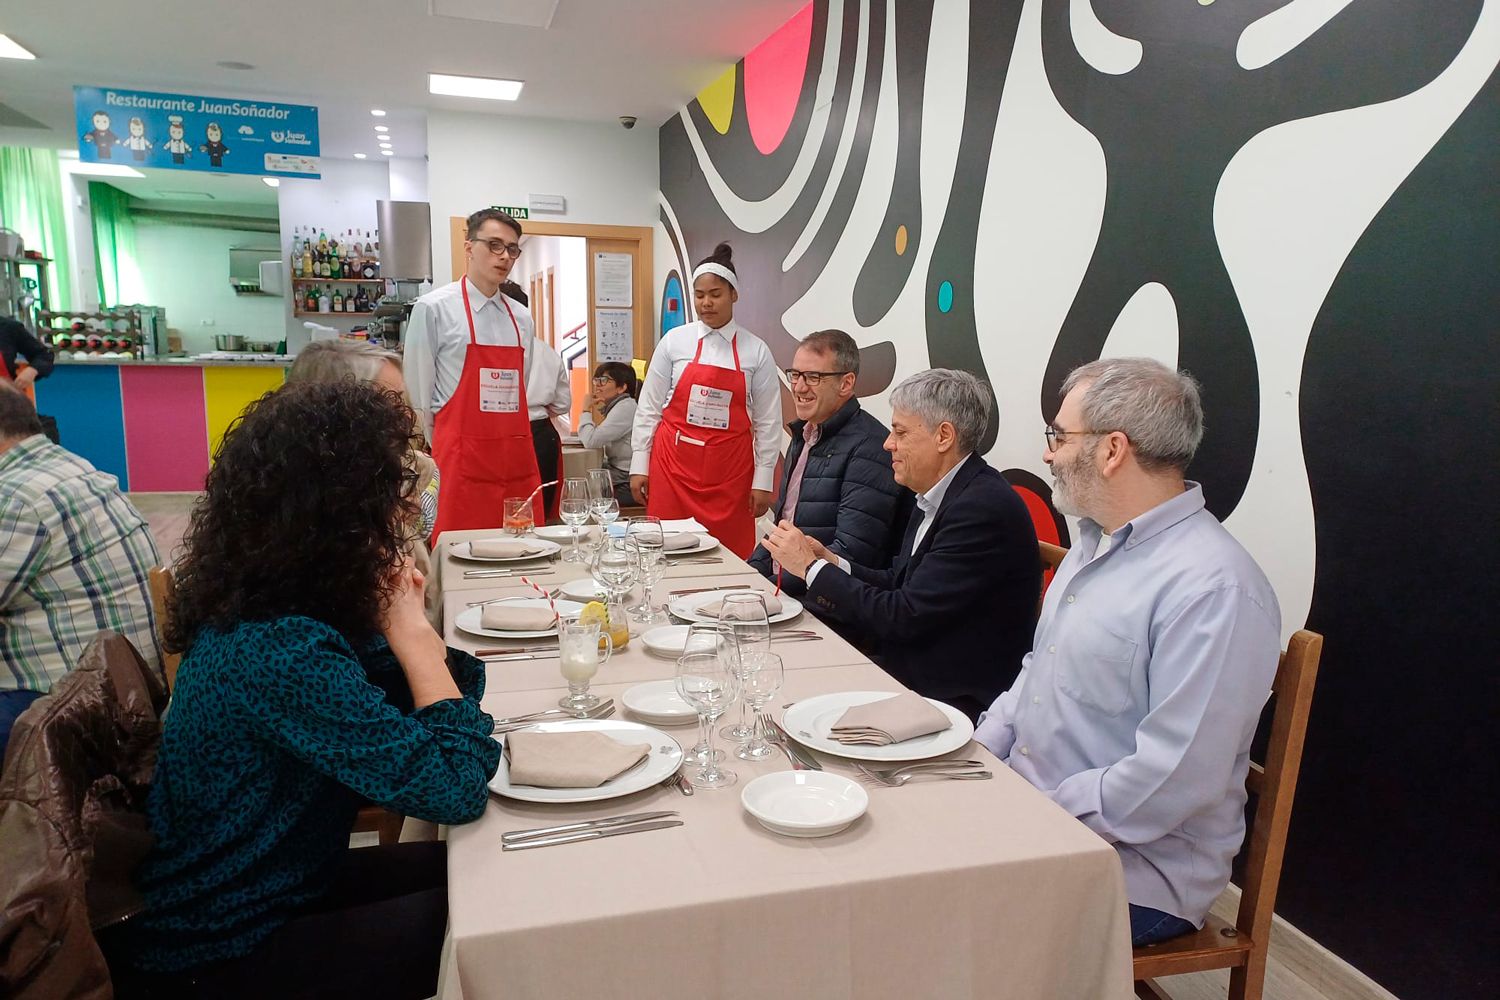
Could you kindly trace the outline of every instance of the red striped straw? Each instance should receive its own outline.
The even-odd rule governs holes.
[[[537,592],[548,601],[549,606],[553,612],[555,619],[559,618],[554,599],[547,591],[525,576],[520,576],[522,582]]]

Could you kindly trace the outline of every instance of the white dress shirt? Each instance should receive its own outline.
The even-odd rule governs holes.
[[[431,441],[435,414],[455,392],[463,369],[469,338],[469,327],[463,314],[463,300],[459,282],[450,283],[419,298],[414,304],[404,337],[404,373],[412,406],[421,416],[427,436]],[[525,354],[525,387],[530,421],[570,413],[571,392],[566,368],[558,352],[535,337],[533,321],[527,307],[499,292],[487,298],[470,282],[469,293],[476,342],[483,345],[514,346],[518,327]]]
[[[640,392],[632,439],[631,475],[649,475],[651,449],[657,429],[682,373],[702,343],[700,363],[734,370],[735,361],[730,341],[735,337],[741,370],[745,373],[754,444],[754,473],[752,489],[774,491],[775,466],[779,457],[782,433],[782,415],[778,369],[768,346],[759,338],[732,320],[716,331],[698,320],[670,330],[657,345]]]
[[[915,501],[917,509],[923,516],[915,531],[910,551],[904,554],[909,558],[919,547],[922,540],[932,524],[946,494],[957,473],[971,457],[973,453],[961,460],[927,491],[916,495]],[[819,559],[814,562],[807,572],[806,583],[811,585],[816,575],[822,567],[829,564],[827,560]],[[846,559],[835,554],[836,566],[847,573],[851,572],[850,564]]]
[[[1280,646],[1280,613],[1272,587],[1251,557],[1204,507],[1201,486],[1190,482],[1186,491],[1116,529],[1102,552],[1100,525],[1086,517],[1080,523],[1080,537],[1056,571],[1044,601],[1033,644],[1018,678],[981,718],[974,737],[1065,810],[1116,847],[1122,862],[1129,900],[1199,924],[1229,879],[1231,862],[1243,839],[1249,747],[1276,671]]]

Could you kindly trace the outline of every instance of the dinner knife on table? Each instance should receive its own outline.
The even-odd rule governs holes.
[[[502,851],[513,851],[600,839],[608,837],[663,829],[685,825],[682,820],[664,820],[611,827],[595,827],[577,832],[502,843]]]

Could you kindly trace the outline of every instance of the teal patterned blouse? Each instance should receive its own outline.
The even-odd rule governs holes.
[[[364,798],[406,815],[446,824],[468,823],[482,815],[501,749],[491,737],[494,722],[478,707],[485,683],[482,663],[450,647],[447,661],[463,698],[440,701],[415,711],[403,671],[383,639],[358,644],[318,620],[290,617],[201,632],[180,665],[148,805],[156,844],[135,875],[148,907],[125,925],[132,962],[144,969],[170,973],[247,953],[298,910],[321,895],[348,840],[355,813]]]

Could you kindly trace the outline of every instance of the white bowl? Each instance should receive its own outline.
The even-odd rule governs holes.
[[[697,711],[677,693],[675,680],[660,680],[637,685],[626,690],[621,696],[622,705],[634,716],[644,722],[653,725],[679,726],[696,723],[698,719]]]
[[[747,784],[742,791],[741,800],[746,811],[771,832],[786,836],[808,838],[829,836],[841,832],[865,813],[869,801],[867,792],[857,782],[839,775],[820,771],[783,771],[762,776]]]

